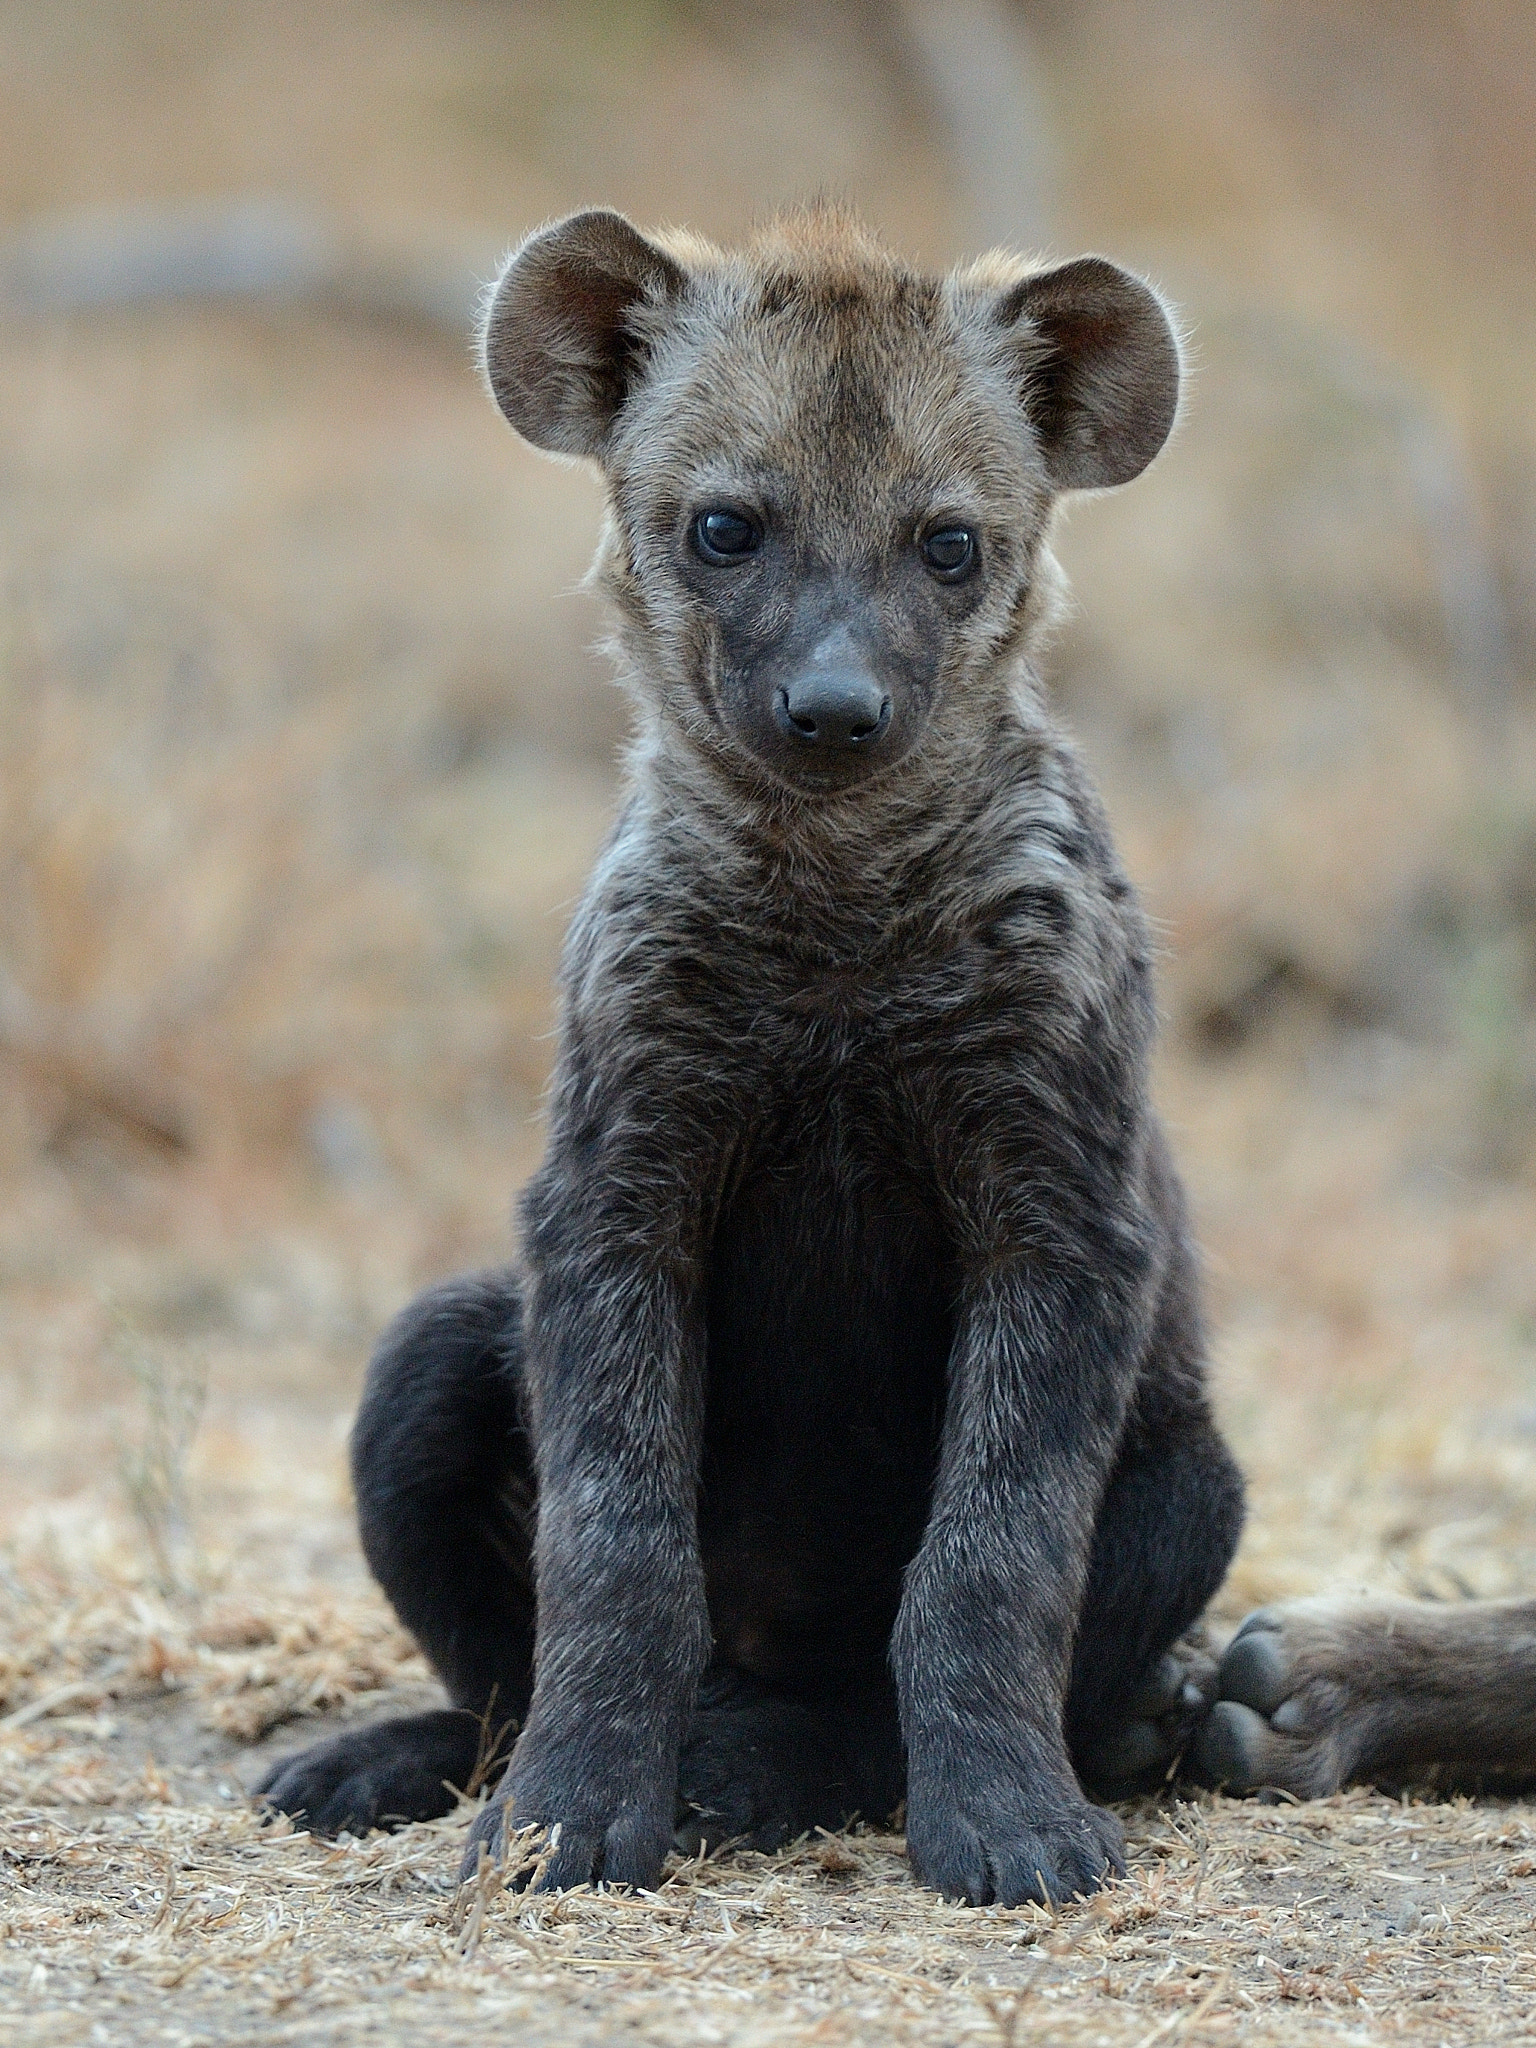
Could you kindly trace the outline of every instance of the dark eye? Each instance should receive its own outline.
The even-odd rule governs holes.
[[[700,513],[694,521],[693,538],[696,551],[705,562],[716,563],[733,561],[754,553],[761,544],[762,534],[757,525],[747,517],[729,510],[713,509]]]
[[[939,528],[926,535],[920,544],[920,552],[926,566],[942,581],[960,581],[974,566],[977,550],[974,536],[969,529],[959,526]]]

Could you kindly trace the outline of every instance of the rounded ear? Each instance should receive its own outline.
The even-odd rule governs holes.
[[[1178,408],[1181,357],[1169,313],[1149,286],[1102,257],[1086,256],[1026,278],[1003,293],[996,307],[998,320],[1017,331],[1023,401],[1038,436],[1053,488],[1063,490],[1104,488],[1129,482],[1147,466],[1166,441]]]
[[[683,268],[615,211],[598,209],[577,213],[531,235],[509,260],[487,300],[480,335],[480,357],[490,390],[509,423],[532,444],[547,451],[602,459],[616,416],[644,368],[645,339],[636,314],[680,295],[687,281]]]

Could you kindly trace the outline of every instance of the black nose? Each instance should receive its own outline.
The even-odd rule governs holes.
[[[808,669],[776,694],[776,714],[781,730],[804,745],[840,749],[866,745],[879,738],[890,724],[891,702],[874,679],[856,669]]]

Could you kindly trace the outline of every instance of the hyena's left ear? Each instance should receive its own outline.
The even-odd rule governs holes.
[[[533,445],[551,452],[601,459],[621,407],[645,365],[643,314],[682,294],[688,279],[680,265],[615,211],[598,208],[574,214],[530,236],[508,262],[487,302],[481,330],[481,358],[491,393],[511,425]]]
[[[995,312],[1017,347],[1022,397],[1038,438],[1053,488],[1061,491],[1103,488],[1129,482],[1147,466],[1166,441],[1177,411],[1180,382],[1180,349],[1169,315],[1151,287],[1102,257],[1086,256],[1030,276],[1001,293]]]

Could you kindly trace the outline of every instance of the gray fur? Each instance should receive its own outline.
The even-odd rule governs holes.
[[[532,1381],[541,1488],[539,1685],[508,1787],[519,1811],[556,1819],[566,1751],[593,1749],[592,1702],[614,1701],[613,1731],[581,1793],[601,1815],[632,1813],[664,1780],[710,1640],[690,1502],[702,1421],[698,1294],[710,1228],[766,1096],[784,1078],[880,1049],[931,1156],[963,1279],[942,1458],[928,1532],[910,1570],[893,1646],[911,1758],[910,1823],[917,1860],[957,1891],[1017,1898],[1036,1889],[1035,1861],[1084,1886],[1119,1859],[1114,1829],[1081,1803],[1062,1742],[1062,1702],[1093,1524],[1172,1255],[1144,1071],[1152,1023],[1149,938],[1079,761],[1050,718],[1030,660],[1057,584],[1046,538],[1054,482],[1119,482],[1147,460],[1171,424],[1177,350],[1154,299],[1109,266],[1004,284],[999,263],[933,285],[913,278],[843,220],[818,215],[782,228],[744,259],[672,244],[688,283],[631,302],[644,364],[600,444],[612,505],[596,573],[619,618],[617,650],[643,716],[625,809],[571,933],[548,1160],[528,1194],[529,1323],[549,1352]],[[954,500],[987,523],[999,561],[983,599],[935,647],[922,727],[881,779],[832,794],[786,787],[735,742],[717,640],[677,566],[677,515],[746,475],[771,481],[797,563],[855,564],[890,545],[923,499]],[[1044,434],[1029,404],[1071,323],[1064,303],[1086,282],[1082,328],[1096,337],[1128,301],[1149,333],[1082,366],[1089,404],[1058,376]],[[515,259],[489,312],[487,359],[517,358],[550,317],[521,299],[523,267],[570,223]],[[1042,1370],[1074,1379],[1053,1431],[1029,1413]],[[989,1768],[974,1796],[955,1798],[959,1749]],[[562,1361],[604,1359],[567,1409]],[[918,638],[887,582],[878,592],[892,638]],[[652,1669],[637,1683],[631,1644],[644,1637]],[[587,1532],[623,1529],[610,1551]]]
[[[1178,344],[1154,293],[1100,258],[1044,271],[998,254],[938,281],[908,269],[844,215],[820,209],[776,222],[739,255],[675,234],[650,242],[612,213],[580,215],[529,238],[487,305],[486,373],[507,419],[540,446],[601,461],[609,512],[593,575],[615,616],[614,655],[638,710],[624,805],[569,934],[546,1159],[523,1197],[524,1274],[502,1297],[537,1493],[537,1659],[525,1726],[479,1838],[531,1822],[561,1829],[545,1881],[655,1883],[690,1772],[715,1773],[728,1812],[744,1769],[699,1685],[756,1688],[758,1727],[836,1745],[849,1698],[899,1701],[913,1867],[946,1895],[1007,1903],[1090,1890],[1122,1866],[1119,1827],[1081,1792],[1077,1771],[1119,1754],[1151,1676],[1222,1577],[1240,1522],[1240,1487],[1207,1408],[1195,1269],[1178,1188],[1148,1100],[1152,944],[1082,763],[1049,712],[1034,661],[1059,591],[1048,531],[1059,490],[1125,481],[1162,445],[1177,405]],[[391,1413],[449,1386],[448,1342],[412,1323],[385,1340],[355,1450],[369,1556],[465,1704],[477,1699],[440,1582],[410,1563]],[[866,741],[815,745],[784,711],[808,669],[846,662],[885,709]],[[731,506],[757,542],[723,566],[700,556],[698,517]],[[955,579],[928,563],[926,535],[960,528],[975,539],[974,569]],[[845,1501],[822,1480],[814,1414],[846,1434]],[[464,1333],[486,1306],[448,1293],[442,1311]],[[782,1794],[781,1828],[819,1817]],[[280,1799],[303,1806],[303,1768]]]

